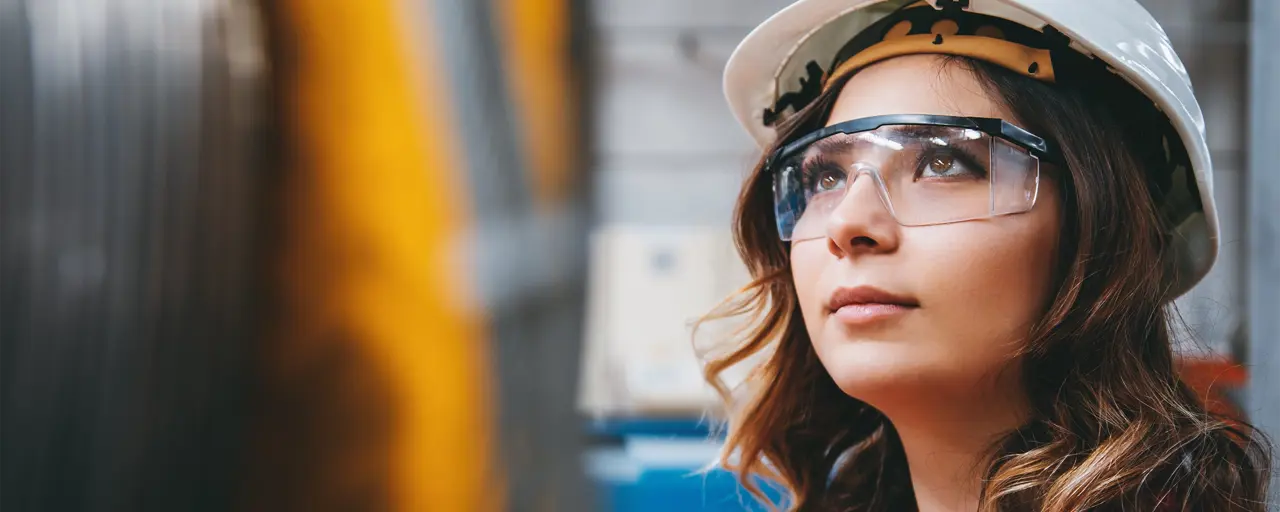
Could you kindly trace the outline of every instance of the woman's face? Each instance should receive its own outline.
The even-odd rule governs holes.
[[[871,179],[857,179],[825,223],[827,237],[792,243],[792,272],[804,320],[819,359],[843,391],[888,413],[894,407],[924,401],[962,406],[1021,399],[1019,373],[1011,360],[1048,304],[1059,231],[1060,207],[1057,191],[1051,180],[1041,179],[1037,202],[1029,212],[950,224],[901,227],[879,199]],[[963,66],[944,66],[937,56],[919,55],[891,59],[866,68],[851,78],[840,94],[827,124],[882,114],[933,114],[1001,118],[1020,125]],[[837,313],[831,309],[832,297],[841,290],[876,289],[916,306],[877,306],[874,294],[861,297],[869,303]]]

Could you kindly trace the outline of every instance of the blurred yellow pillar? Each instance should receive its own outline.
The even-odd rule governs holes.
[[[579,152],[578,118],[581,106],[581,86],[571,51],[571,14],[568,0],[497,0],[495,10],[502,27],[501,45],[506,62],[508,87],[520,120],[520,133],[531,174],[535,204],[543,208],[563,203],[574,191]]]
[[[265,510],[400,510],[483,511],[501,508],[502,486],[494,480],[488,355],[480,319],[457,255],[465,224],[466,181],[460,169],[439,55],[431,48],[419,52],[406,21],[429,13],[401,11],[407,3],[390,0],[283,0],[274,6],[275,69],[288,171],[282,181],[282,304],[266,359],[263,414],[256,445],[271,462],[254,472],[250,508]]]

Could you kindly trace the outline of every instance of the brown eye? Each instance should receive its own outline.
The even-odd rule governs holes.
[[[917,179],[926,178],[957,178],[963,176],[974,174],[972,170],[954,155],[949,153],[937,153],[935,154],[926,156],[922,159],[923,164],[917,173]]]
[[[981,180],[986,178],[986,172],[979,164],[975,163],[976,158],[959,151],[946,150],[920,155],[915,174],[915,180],[941,181],[974,180]]]
[[[936,155],[931,160],[930,165],[931,171],[936,174],[946,174],[954,165],[954,158],[949,155]]]
[[[826,171],[819,176],[818,185],[819,189],[825,191],[833,190],[839,187],[840,183],[843,178],[843,174],[832,171]]]

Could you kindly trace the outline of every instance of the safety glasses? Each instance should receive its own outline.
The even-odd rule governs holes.
[[[1042,138],[1000,119],[906,114],[870,117],[843,122],[812,132],[774,152],[765,165],[772,175],[776,220],[783,241],[799,241],[826,237],[828,218],[849,201],[866,201],[871,196],[850,193],[861,180],[873,184],[882,203],[898,223],[907,227],[951,223],[1026,212],[1033,207],[1037,198],[1041,161],[1060,162],[1057,151]]]

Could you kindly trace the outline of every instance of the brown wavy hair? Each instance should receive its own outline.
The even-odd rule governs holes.
[[[1101,71],[1049,85],[983,62],[960,57],[943,57],[942,64],[963,66],[1027,128],[1062,147],[1066,164],[1054,173],[1064,206],[1054,299],[1016,357],[1022,361],[1022,380],[1032,404],[1030,420],[992,448],[980,500],[980,510],[1264,510],[1271,449],[1260,433],[1242,421],[1213,415],[1176,372],[1170,329],[1177,317],[1169,288],[1175,280],[1170,225],[1152,197],[1160,194],[1152,156],[1165,151],[1151,138],[1151,102],[1115,76]],[[779,240],[772,211],[771,179],[760,161],[744,184],[735,210],[734,239],[754,281],[702,320],[740,317],[746,325],[705,364],[704,375],[728,405],[727,440],[720,464],[732,471],[757,498],[788,510],[900,511],[916,509],[904,450],[892,424],[878,410],[842,392],[818,360],[801,318],[786,245]],[[837,83],[781,126],[775,148],[823,125],[844,83]],[[721,374],[757,354],[762,358],[740,389],[730,389]],[[761,490],[761,482],[781,488],[787,499],[772,503]]]

